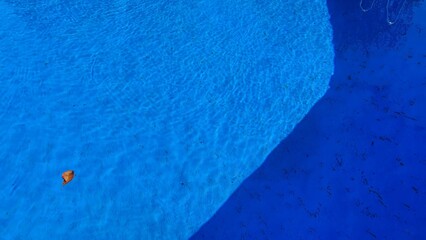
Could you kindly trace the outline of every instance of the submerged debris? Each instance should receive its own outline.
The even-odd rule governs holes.
[[[69,170],[65,172],[62,175],[63,181],[63,185],[64,185],[68,183],[74,178],[74,172],[73,170]]]

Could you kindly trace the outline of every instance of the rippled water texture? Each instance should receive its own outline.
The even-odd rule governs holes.
[[[186,239],[214,213],[243,179],[259,166],[268,154],[293,128],[327,89],[333,66],[332,33],[325,1],[227,1],[223,0],[177,1],[51,1],[47,4],[36,4],[32,1],[5,1],[0,4],[0,79],[0,174],[0,235],[5,239],[61,239],[65,236],[80,239]],[[68,185],[62,186],[61,173],[69,169],[75,170],[75,177]]]

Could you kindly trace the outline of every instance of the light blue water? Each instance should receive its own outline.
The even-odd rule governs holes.
[[[147,1],[50,1],[42,5],[31,1],[0,1],[0,156],[0,235],[5,239],[90,239],[186,239],[214,213],[241,182],[293,128],[327,89],[333,66],[332,34],[325,0],[317,1]],[[77,175],[69,185],[62,186],[61,172],[72,168]]]

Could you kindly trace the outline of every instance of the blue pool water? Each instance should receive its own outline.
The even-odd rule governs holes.
[[[332,33],[326,1],[210,1],[51,1],[41,4],[34,1],[0,1],[0,74],[1,78],[0,93],[0,236],[4,239],[183,239],[190,237],[204,222],[208,220],[245,178],[257,168],[280,141],[286,137],[328,88],[333,69]],[[71,183],[62,187],[61,172],[72,168],[77,174]]]
[[[335,50],[335,72],[330,81],[330,88],[286,139],[275,148],[260,167],[246,179],[214,215],[191,239],[337,239],[404,239],[423,240],[426,235],[426,150],[425,146],[426,138],[426,6],[425,1],[407,1],[401,11],[399,21],[390,26],[387,21],[386,3],[390,1],[389,15],[393,20],[405,2],[401,0],[391,1],[377,0],[370,11],[364,12],[359,8],[359,1],[328,0],[327,4],[333,29],[333,43]],[[364,0],[365,5],[373,2]]]

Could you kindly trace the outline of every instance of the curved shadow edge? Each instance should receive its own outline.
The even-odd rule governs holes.
[[[335,48],[335,71],[329,91],[311,110],[288,137],[279,144],[256,171],[243,182],[208,222],[206,222],[190,239],[369,239],[419,239],[426,234],[425,224],[426,208],[422,203],[426,202],[426,174],[426,149],[422,145],[426,140],[426,62],[426,18],[426,6],[417,1],[407,3],[397,24],[388,25],[385,20],[387,16],[383,8],[385,3],[380,3],[368,12],[361,12],[357,1],[327,0],[334,33],[333,40]]]

